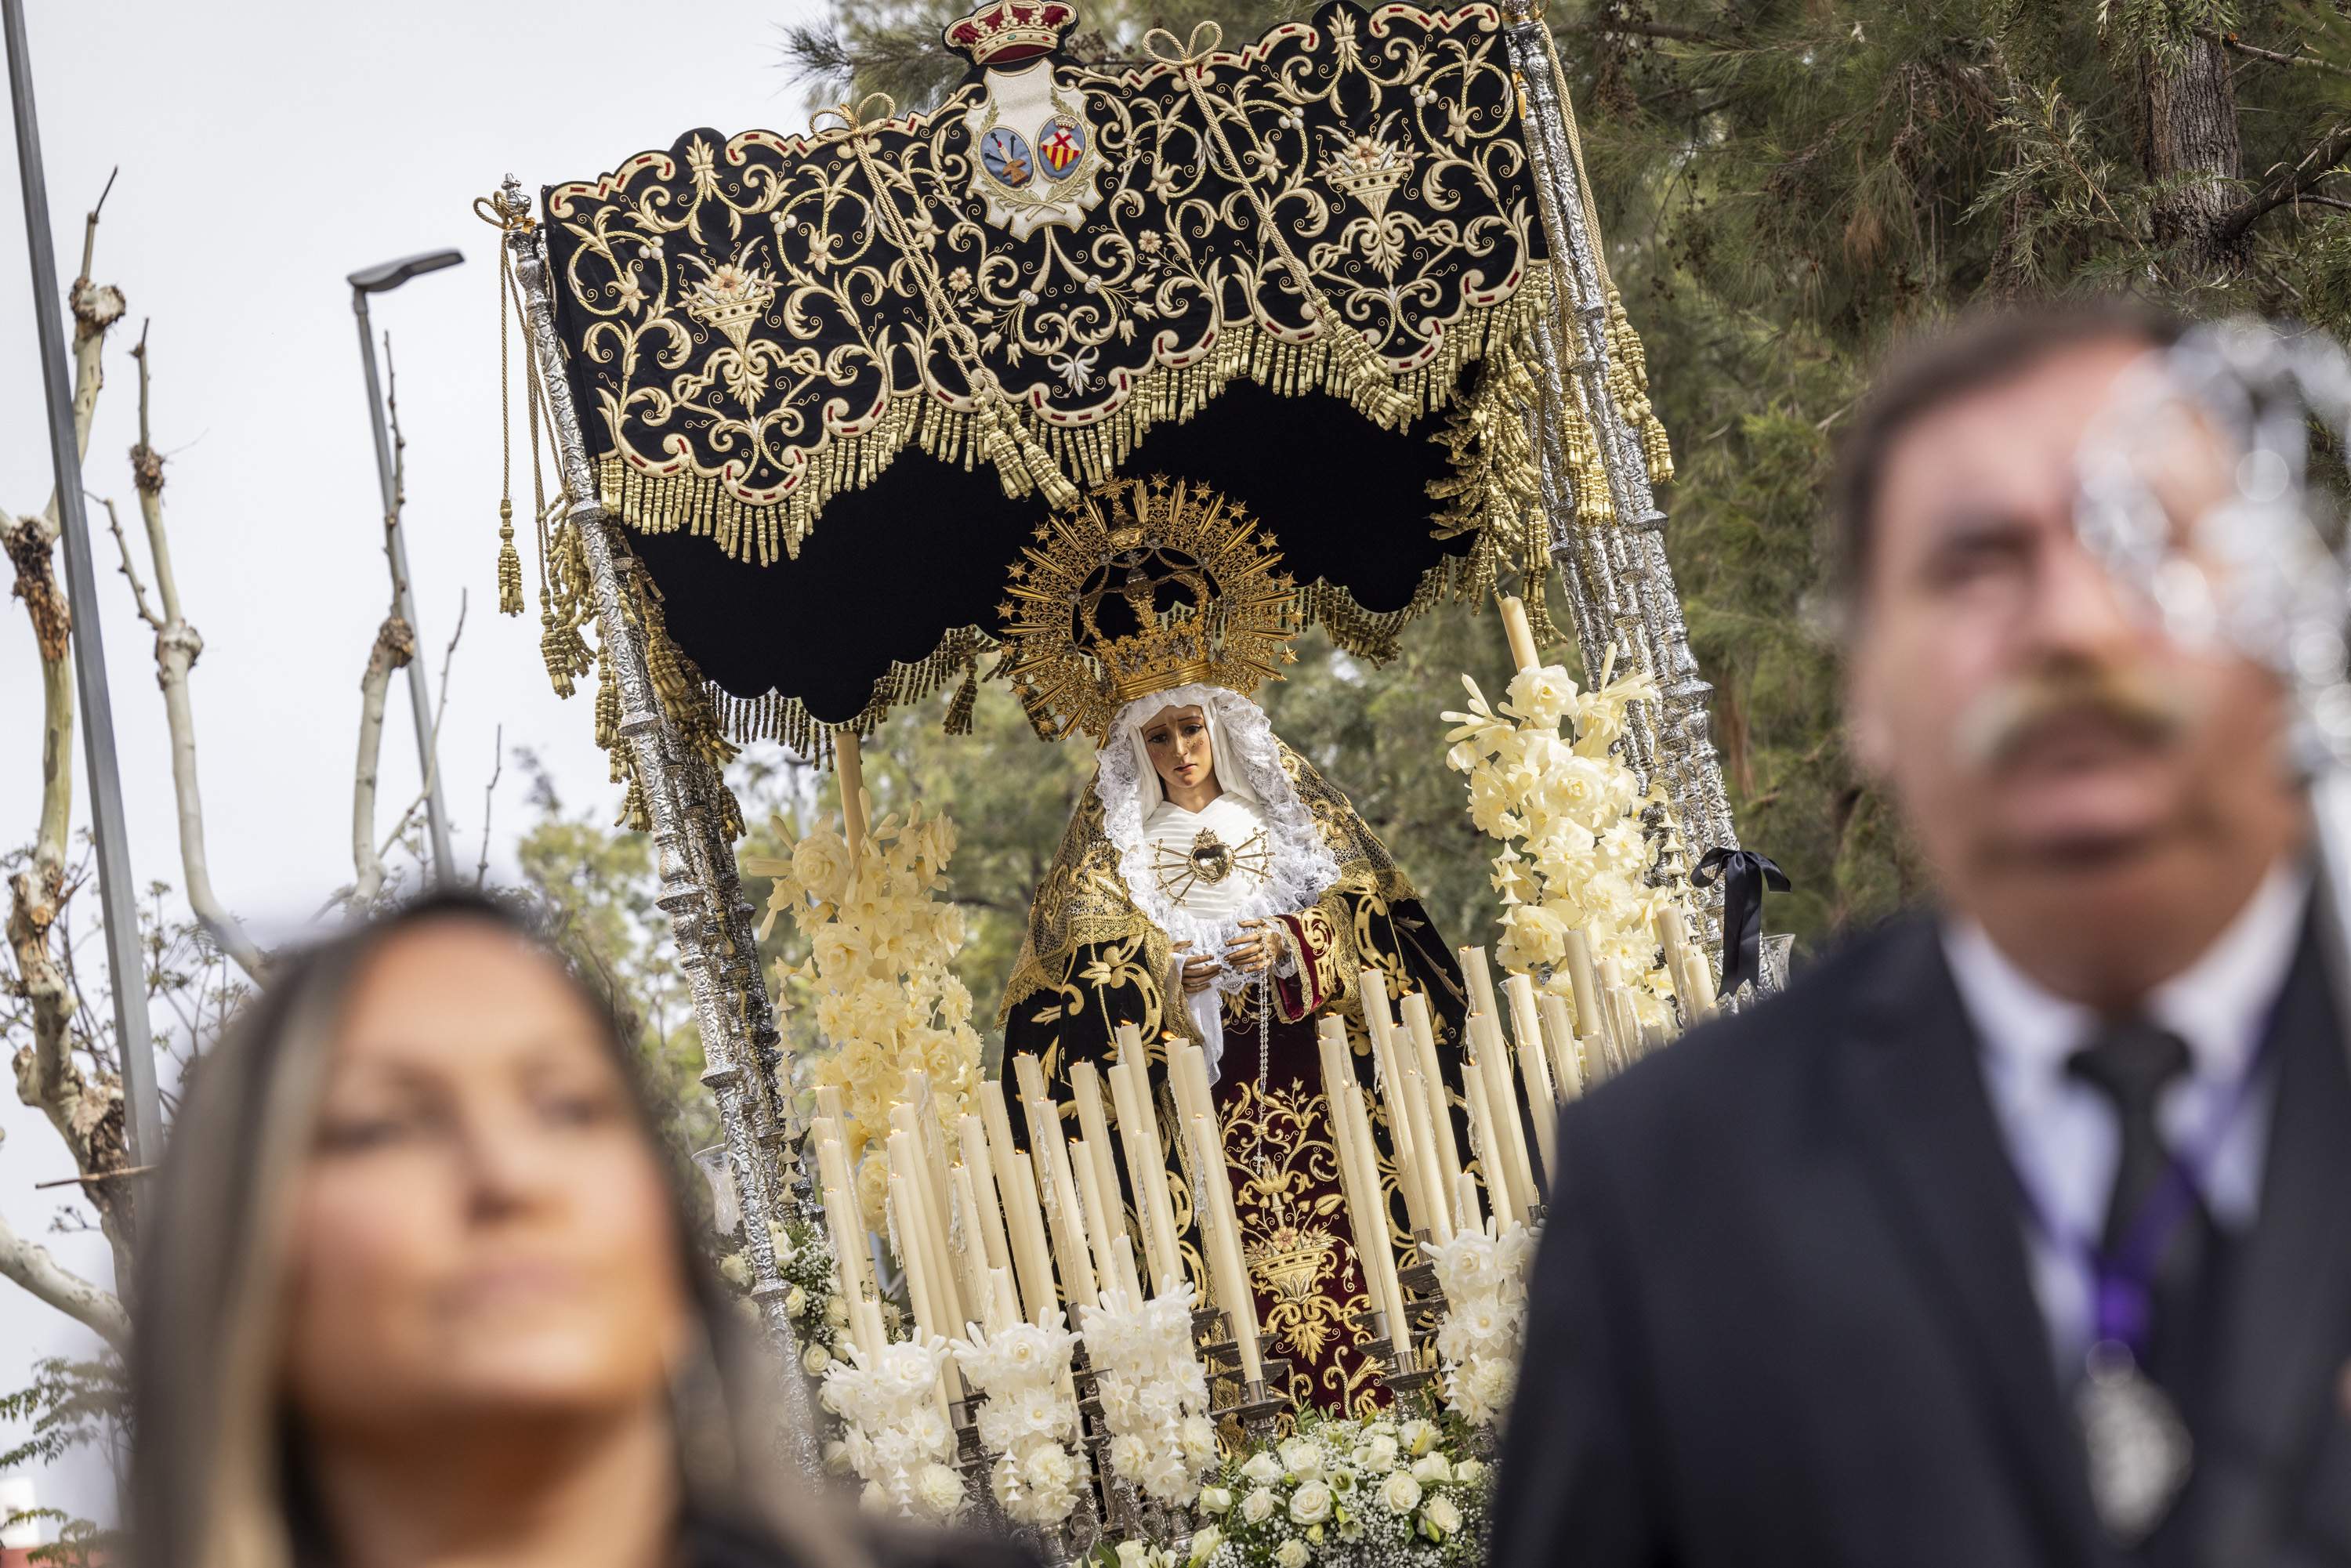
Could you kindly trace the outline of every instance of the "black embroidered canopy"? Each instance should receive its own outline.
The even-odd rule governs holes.
[[[1150,65],[1113,75],[1067,63],[1059,52],[1077,16],[1062,0],[997,0],[947,29],[974,72],[935,111],[896,119],[877,102],[833,113],[807,137],[696,131],[602,177],[543,193],[557,322],[601,497],[636,532],[668,637],[702,679],[726,734],[778,736],[806,750],[819,724],[860,725],[967,670],[991,638],[1007,568],[1047,511],[1112,474],[1171,473],[1218,486],[1262,519],[1318,619],[1345,645],[1381,657],[1407,617],[1443,592],[1479,591],[1506,568],[1541,582],[1545,540],[1526,433],[1536,385],[1524,362],[1538,312],[1555,308],[1500,18],[1485,4],[1445,15],[1337,1],[1235,53],[1155,33]],[[1581,501],[1605,508],[1596,456],[1575,410],[1564,410]],[[1637,392],[1639,350],[1625,329],[1613,372]]]

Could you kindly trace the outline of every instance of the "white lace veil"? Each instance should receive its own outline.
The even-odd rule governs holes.
[[[1239,921],[1300,913],[1315,905],[1340,871],[1284,768],[1270,722],[1258,705],[1228,688],[1197,683],[1147,695],[1127,704],[1112,725],[1108,744],[1097,752],[1098,772],[1094,787],[1104,810],[1104,833],[1118,854],[1122,879],[1136,906],[1175,943],[1189,943],[1189,955],[1219,954],[1239,932]],[[1214,772],[1222,789],[1243,799],[1263,818],[1272,855],[1270,876],[1256,893],[1226,919],[1207,921],[1186,912],[1165,894],[1155,877],[1144,824],[1165,797],[1143,738],[1143,728],[1166,708],[1199,706],[1208,720]],[[1225,969],[1209,989],[1185,999],[1203,1040],[1212,1079],[1217,1075],[1222,1047],[1220,997],[1244,989],[1254,977]]]

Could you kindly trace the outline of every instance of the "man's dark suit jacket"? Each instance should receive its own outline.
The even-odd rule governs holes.
[[[1509,1417],[1493,1544],[1496,1568],[1934,1565],[1971,1568],[2120,1563],[2092,1516],[2081,1444],[2029,1279],[2021,1195],[1981,1081],[1975,1042],[1930,921],[1915,917],[1865,938],[1760,1009],[1694,1032],[1567,1110],[1560,1129],[1561,1171],[1533,1278],[1521,1381]],[[2140,1561],[2251,1567],[2351,1563],[2351,1070],[2314,942],[2306,936],[2271,1025],[2276,1088],[2256,1226],[2228,1249],[2208,1396],[2196,1415],[2197,1467],[2189,1489]]]

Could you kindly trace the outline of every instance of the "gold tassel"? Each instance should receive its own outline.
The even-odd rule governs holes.
[[[520,616],[526,609],[522,591],[522,568],[514,539],[512,502],[509,497],[500,502],[500,547],[497,560],[497,579],[499,590],[499,613],[509,616]]]
[[[949,706],[945,717],[944,732],[955,737],[972,734],[978,680],[977,658],[967,662],[964,680]]]
[[[1329,330],[1329,363],[1324,378],[1355,408],[1384,429],[1400,429],[1409,423],[1414,412],[1413,401],[1395,390],[1387,368],[1360,333],[1344,322],[1319,287],[1313,295],[1313,310]]]

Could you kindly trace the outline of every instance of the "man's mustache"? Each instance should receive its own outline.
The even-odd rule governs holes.
[[[2053,727],[2102,723],[2154,748],[2168,745],[2189,727],[2196,716],[2196,704],[2179,685],[2160,683],[2135,668],[2083,664],[2039,671],[1996,685],[1971,703],[1955,726],[1955,748],[1962,765],[1974,771],[1992,771],[2005,766]]]

